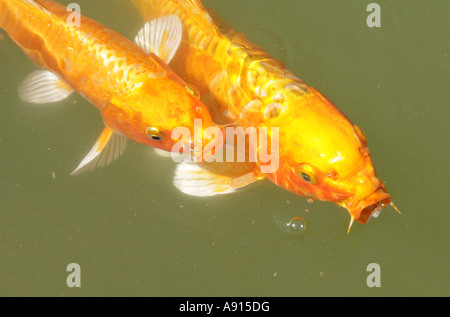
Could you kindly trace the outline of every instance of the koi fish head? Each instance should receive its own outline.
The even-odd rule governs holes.
[[[114,98],[111,103],[102,109],[104,119],[108,125],[130,138],[139,143],[152,146],[167,151],[183,152],[186,147],[192,152],[201,151],[203,147],[211,137],[208,128],[215,126],[207,109],[195,89],[180,80],[160,77],[156,80],[149,80],[141,85],[131,94]],[[204,143],[194,143],[194,137]]]
[[[283,144],[279,150],[279,168],[275,173],[267,175],[277,184],[301,196],[307,196],[320,200],[330,201],[348,209],[352,223],[354,219],[365,225],[371,215],[377,216],[382,208],[391,203],[391,197],[386,191],[384,184],[377,178],[369,152],[365,135],[359,127],[353,124],[327,99],[312,87],[301,97],[296,99],[297,103],[291,107],[277,119],[281,123],[271,122],[272,126],[280,126],[279,137],[279,145]]]

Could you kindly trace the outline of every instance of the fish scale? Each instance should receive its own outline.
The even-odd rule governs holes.
[[[70,27],[65,22],[69,14],[65,7],[49,2],[43,2],[54,15],[50,16],[41,13],[38,8],[32,7],[21,1],[10,1],[11,5],[18,6],[19,15],[10,14],[10,24],[14,24],[14,28],[8,28],[8,23],[2,23],[12,37],[31,57],[37,64],[57,73],[73,88],[77,91],[90,90],[95,98],[89,98],[97,107],[103,104],[111,97],[111,91],[123,90],[123,78],[127,79],[132,76],[137,78],[151,72],[162,71],[161,67],[153,64],[146,54],[133,50],[134,44],[130,41],[111,32],[100,32],[104,28],[99,28],[99,24],[83,17],[81,26],[76,28]],[[125,61],[121,69],[126,76],[122,75],[118,72],[113,72],[110,65],[116,67],[116,58]],[[65,64],[70,62],[78,68],[71,68],[70,73],[66,72]],[[12,8],[2,1],[2,12],[6,12]],[[92,80],[81,80],[85,73],[90,73]],[[104,64],[99,57],[109,55],[109,59],[104,57]],[[107,78],[109,79],[100,81],[95,78]],[[60,20],[55,20],[53,16],[59,16]],[[132,65],[146,65],[143,67],[137,67]],[[24,21],[33,21],[33,23],[24,23]],[[133,85],[129,85],[126,89],[131,89]],[[25,36],[29,39],[23,42]],[[82,81],[83,87],[79,86]]]

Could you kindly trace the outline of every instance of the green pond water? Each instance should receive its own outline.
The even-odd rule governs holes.
[[[449,1],[381,1],[381,28],[369,28],[366,23],[368,1],[302,0],[205,0],[204,4],[287,65],[296,75],[325,94],[354,122],[364,128],[378,175],[385,183],[402,215],[389,207],[366,225],[354,224],[350,234],[345,234],[350,219],[346,210],[328,202],[309,202],[264,180],[232,195],[196,199],[181,193],[171,184],[176,163],[157,156],[151,148],[129,142],[125,154],[110,166],[78,176],[69,175],[92,146],[104,127],[97,109],[76,94],[57,104],[35,105],[21,102],[16,87],[36,67],[2,30],[0,44],[0,296],[449,296],[449,214],[448,210],[449,178],[449,69]],[[126,0],[79,1],[83,13],[132,39],[143,23],[136,9]],[[77,262],[81,269],[81,287],[69,288],[67,265]],[[378,263],[380,287],[368,287],[370,263]],[[304,218],[306,227],[296,223],[297,230],[289,231],[285,225],[294,217]]]

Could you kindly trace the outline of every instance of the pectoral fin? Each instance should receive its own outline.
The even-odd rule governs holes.
[[[30,73],[20,85],[18,90],[20,98],[24,101],[39,104],[51,103],[63,100],[73,92],[72,88],[64,82],[56,75],[49,71],[40,70]]]
[[[78,166],[71,174],[72,175],[80,174],[80,173],[91,170],[97,167],[102,167],[109,164],[119,158],[124,151],[126,146],[126,137],[113,131],[111,128],[105,127],[105,128],[96,142],[92,148],[86,156]]]
[[[148,53],[153,53],[166,63],[170,62],[178,49],[181,42],[182,34],[182,23],[178,16],[174,15],[169,15],[151,21],[145,24],[138,34],[135,39],[135,43],[145,51]]]
[[[261,178],[251,172],[237,177],[232,177],[213,173],[205,170],[195,163],[182,163],[177,166],[173,183],[179,190],[188,195],[203,197],[212,196],[220,194],[227,194],[235,192],[238,189],[246,186],[260,179]]]

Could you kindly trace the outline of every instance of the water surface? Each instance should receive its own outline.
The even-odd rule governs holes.
[[[0,296],[93,296],[413,296],[449,295],[448,264],[449,223],[447,196],[449,190],[449,76],[448,1],[382,1],[381,28],[369,28],[366,24],[368,1],[230,0],[226,1],[210,0],[204,3],[254,41],[285,62],[294,73],[329,97],[349,118],[365,130],[378,175],[384,181],[402,215],[388,208],[366,225],[354,224],[350,236],[346,234],[349,216],[345,210],[327,202],[309,203],[306,198],[295,196],[265,180],[233,195],[208,198],[194,198],[181,194],[172,184],[175,163],[156,156],[150,148],[129,142],[126,152],[118,161],[108,167],[75,177],[69,175],[88,151],[104,127],[98,110],[76,94],[56,105],[30,105],[18,99],[17,86],[35,67],[5,33],[0,48]],[[92,1],[79,1],[82,13],[133,39],[142,23],[138,13],[126,0]],[[68,263],[78,263],[81,268],[81,288],[69,288],[66,284]],[[366,285],[367,265],[377,262],[381,269],[381,287],[371,288]],[[304,232],[294,235],[285,225],[294,217],[301,217],[307,223]]]

